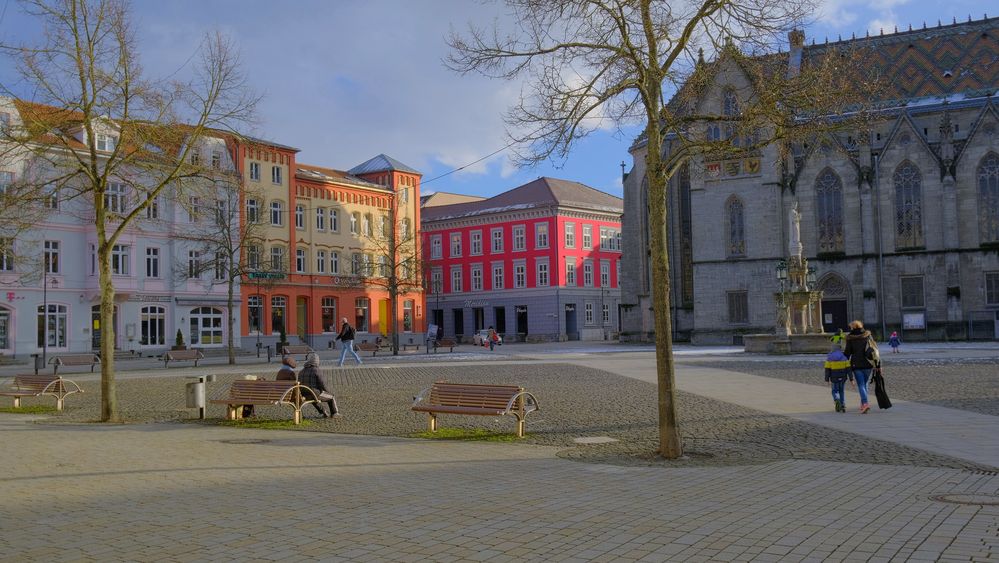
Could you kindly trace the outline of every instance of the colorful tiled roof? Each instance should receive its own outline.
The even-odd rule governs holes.
[[[623,200],[580,183],[556,178],[541,177],[531,182],[489,198],[480,201],[428,207],[422,209],[422,221],[429,221],[504,212],[522,209],[545,207],[570,207],[620,215],[623,211]]]
[[[334,182],[347,183],[391,192],[392,190],[385,186],[367,181],[352,175],[347,172],[339,170],[300,163],[296,163],[297,169],[296,176],[301,179],[325,182]]]

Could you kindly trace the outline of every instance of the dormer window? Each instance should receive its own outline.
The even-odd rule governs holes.
[[[115,136],[103,134],[98,134],[97,137],[96,148],[100,151],[110,152],[114,150],[118,140]]]
[[[221,160],[222,156],[220,151],[213,151],[211,159],[211,165],[213,169],[221,169]]]
[[[200,155],[199,151],[196,150],[191,152],[190,159],[191,164],[196,166],[200,164]]]
[[[5,131],[9,128],[10,124],[10,114],[5,112],[0,112],[0,131]]]

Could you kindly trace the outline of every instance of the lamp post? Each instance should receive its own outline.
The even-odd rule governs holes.
[[[783,330],[783,334],[778,334],[778,336],[783,336],[787,337],[791,334],[790,319],[790,312],[787,301],[788,265],[786,259],[781,259],[777,262],[776,269],[776,275],[780,285],[780,291],[777,305],[778,309],[778,330]]]
[[[49,283],[47,279],[47,275],[49,266],[48,258],[43,266],[43,332],[42,355],[42,365],[45,365],[47,358],[47,344],[49,337],[49,314],[47,300],[47,290]],[[52,279],[52,285],[57,286],[57,279]]]

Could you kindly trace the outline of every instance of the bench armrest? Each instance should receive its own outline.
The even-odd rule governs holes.
[[[536,398],[530,392],[522,391],[513,396],[507,404],[506,409],[509,412],[514,412],[514,408],[519,397],[524,397],[524,413],[534,412],[541,409]]]
[[[427,387],[420,391],[417,396],[413,396],[413,402],[412,406],[414,407],[426,400],[430,393],[432,387]]]

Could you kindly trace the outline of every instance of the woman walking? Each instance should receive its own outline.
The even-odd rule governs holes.
[[[868,383],[872,369],[879,360],[879,355],[876,344],[869,331],[865,330],[862,321],[855,320],[850,323],[850,331],[845,338],[846,343],[844,353],[850,360],[850,364],[861,400],[860,412],[865,415],[870,409],[868,394]]]

